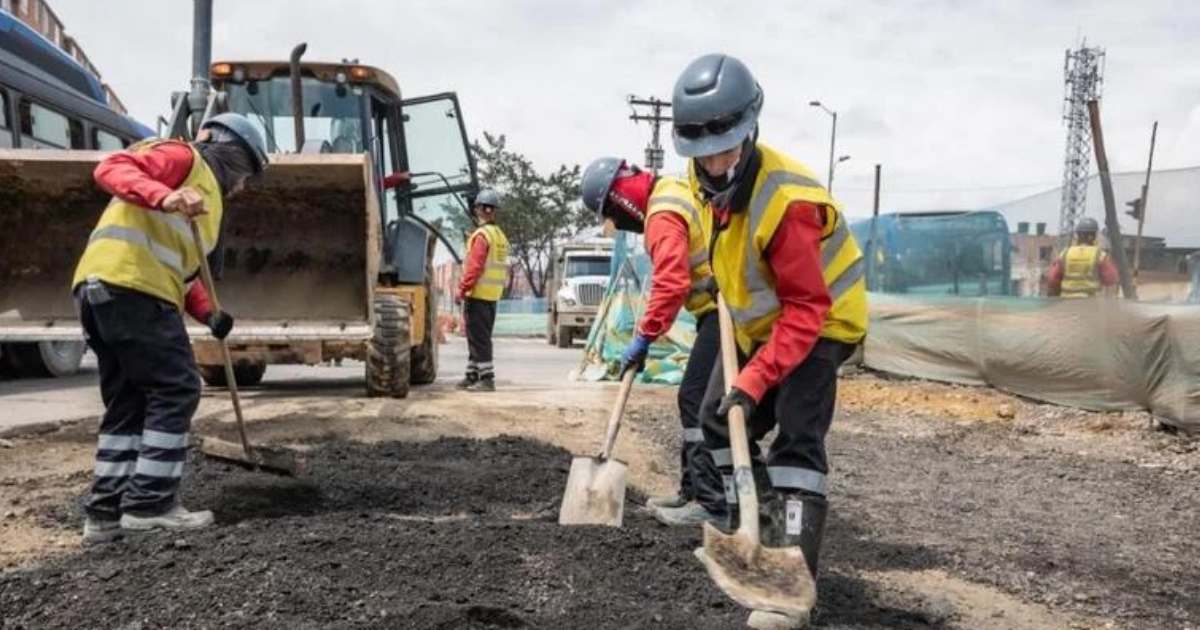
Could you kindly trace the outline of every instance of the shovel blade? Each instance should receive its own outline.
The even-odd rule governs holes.
[[[696,550],[695,554],[705,567],[711,578],[724,593],[747,609],[776,612],[796,616],[810,612],[816,600],[815,585],[802,551],[797,547],[775,548],[763,547],[758,540],[753,540],[743,532],[727,534],[707,523],[704,527],[704,546]]]
[[[596,458],[576,457],[572,461],[560,510],[559,525],[600,525],[618,527],[622,525],[626,486],[626,464],[615,460],[600,460]]]

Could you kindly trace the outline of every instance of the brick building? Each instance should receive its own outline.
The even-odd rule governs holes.
[[[122,114],[128,113],[125,106],[109,85],[103,82],[100,72],[87,56],[76,39],[67,34],[61,20],[45,0],[2,0],[2,7],[64,51],[95,76],[100,82],[108,100],[108,107]]]

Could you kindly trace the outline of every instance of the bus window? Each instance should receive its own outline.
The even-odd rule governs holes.
[[[18,105],[22,143],[30,148],[83,148],[83,137],[81,124],[77,121],[71,121],[64,115],[22,98]]]
[[[105,151],[117,151],[122,150],[125,146],[124,142],[118,137],[99,128],[93,128],[93,140],[95,149]]]
[[[12,135],[11,126],[9,118],[8,97],[8,93],[0,89],[0,147],[7,148],[12,147]]]

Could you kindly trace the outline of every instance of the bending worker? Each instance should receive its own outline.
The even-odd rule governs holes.
[[[201,385],[181,311],[208,325],[214,336],[224,338],[234,325],[232,316],[212,309],[203,284],[196,279],[203,254],[219,265],[219,242],[224,202],[242,190],[247,180],[267,167],[266,147],[258,130],[239,114],[225,113],[204,121],[196,143],[167,140],[151,140],[105,158],[93,172],[98,186],[114,196],[90,236],[72,282],[87,343],[97,356],[105,412],[100,427],[93,485],[85,504],[86,516],[83,539],[85,543],[107,542],[119,538],[123,530],[196,529],[213,523],[211,511],[189,511],[176,501],[186,456],[190,420],[199,403]],[[198,225],[206,251],[197,252],[189,221]]]
[[[734,57],[710,53],[692,62],[676,81],[672,101],[674,146],[680,155],[689,159],[690,184],[704,204],[702,219],[711,240],[710,255],[717,287],[729,306],[735,328],[741,368],[726,396],[720,361],[715,366],[700,410],[706,444],[726,479],[728,505],[708,504],[707,509],[729,515],[729,527],[737,527],[738,516],[726,417],[735,405],[745,410],[754,468],[763,488],[763,542],[770,546],[800,546],[815,580],[825,519],[828,464],[825,439],[834,415],[838,368],[866,335],[867,311],[863,256],[834,200],[807,167],[770,147],[756,143],[763,91],[745,65]],[[757,442],[773,427],[779,430],[763,462]]]
[[[1118,270],[1109,257],[1096,243],[1098,224],[1095,219],[1086,217],[1079,220],[1075,229],[1075,242],[1055,260],[1047,273],[1047,290],[1049,296],[1058,296],[1064,298],[1081,298],[1094,297],[1103,290],[1106,295],[1112,295],[1119,280]]]
[[[492,336],[497,308],[496,303],[501,298],[507,282],[509,243],[504,233],[495,223],[495,214],[500,205],[500,195],[493,189],[483,189],[477,195],[471,208],[478,227],[467,240],[468,253],[456,298],[463,303],[469,355],[465,378],[457,384],[458,388],[476,391],[495,391]]]
[[[708,289],[712,274],[696,204],[686,181],[671,177],[657,177],[617,158],[600,158],[587,167],[581,183],[584,205],[612,222],[617,229],[646,234],[645,242],[653,267],[650,297],[633,339],[622,357],[621,373],[643,369],[651,343],[669,331],[681,307],[685,307],[697,320],[697,333],[677,396],[683,438],[680,459],[681,477],[677,495],[649,499],[657,520],[669,525],[697,525],[713,516],[696,501],[703,494],[708,502],[723,502],[723,482],[705,449],[699,414],[700,403],[719,350],[719,333],[713,296]]]

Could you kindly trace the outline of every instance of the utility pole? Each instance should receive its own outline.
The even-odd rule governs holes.
[[[876,163],[874,169],[874,190],[873,211],[867,247],[867,290],[879,290],[877,275],[879,271],[876,264],[878,247],[876,227],[880,206],[881,164]]]
[[[631,95],[627,99],[632,111],[630,119],[636,122],[645,121],[650,123],[652,131],[651,139],[645,150],[645,165],[656,177],[664,164],[664,154],[660,140],[662,123],[672,121],[671,117],[663,114],[664,110],[670,109],[672,103],[653,97],[644,99]],[[647,109],[649,113],[639,112],[638,107]]]
[[[1104,50],[1096,47],[1088,48],[1085,41],[1078,50],[1067,50],[1064,63],[1064,75],[1065,93],[1063,118],[1067,126],[1067,135],[1058,238],[1060,251],[1069,246],[1076,222],[1085,212],[1091,149],[1091,126],[1089,122],[1088,101],[1099,99],[1103,73]]]
[[[1132,209],[1126,213],[1138,221],[1137,236],[1134,246],[1133,276],[1136,284],[1140,268],[1140,257],[1146,208],[1155,146],[1158,122],[1155,121],[1152,128],[1148,161],[1144,183],[1141,189],[1141,193],[1139,198],[1127,203]]]
[[[1103,138],[1098,101],[1094,99],[1087,101],[1087,110],[1089,114],[1091,131],[1104,201],[1110,251],[1118,268],[1122,293],[1126,299],[1137,300],[1136,289],[1133,284],[1121,237],[1120,227],[1117,217],[1111,178]]]

